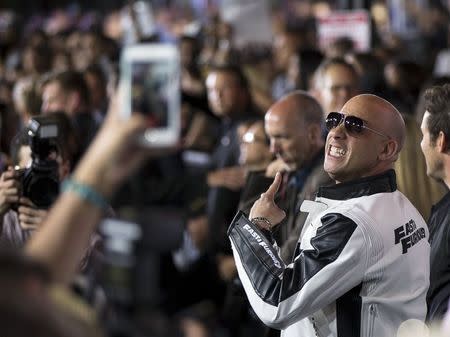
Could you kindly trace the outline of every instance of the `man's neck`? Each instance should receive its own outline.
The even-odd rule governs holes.
[[[301,170],[309,168],[313,166],[317,163],[318,160],[322,160],[323,163],[324,151],[324,143],[323,146],[319,147],[318,147],[314,150],[312,152],[308,161],[304,162],[304,163],[300,168],[299,166],[298,170]]]
[[[447,178],[443,180],[444,184],[446,185],[449,190],[450,190],[450,175],[446,177]]]
[[[444,159],[443,167],[444,171],[443,173],[444,173],[443,181],[444,183],[450,191],[450,156],[446,156]]]

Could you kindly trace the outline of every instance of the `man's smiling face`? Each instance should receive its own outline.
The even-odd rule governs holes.
[[[350,134],[345,128],[343,122],[336,127],[330,130],[326,142],[324,168],[327,173],[337,182],[343,182],[377,174],[379,170],[380,163],[379,156],[386,144],[387,139],[378,134],[365,129],[359,134]],[[341,112],[347,116],[353,116],[361,118],[366,126],[386,134],[387,132],[384,128],[384,124],[376,113],[367,113],[372,109],[367,109],[362,102],[355,100],[350,100],[343,108]]]

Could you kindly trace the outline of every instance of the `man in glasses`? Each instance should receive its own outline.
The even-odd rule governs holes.
[[[429,283],[429,248],[427,226],[417,210],[396,188],[394,165],[405,139],[405,126],[399,111],[388,102],[374,95],[358,95],[349,100],[338,113],[329,114],[326,123],[329,132],[326,140],[324,169],[337,184],[319,188],[315,201],[303,202],[301,210],[309,213],[294,257],[290,264],[285,264],[272,244],[271,228],[284,218],[285,212],[276,205],[274,196],[280,185],[281,177],[278,173],[272,184],[253,205],[248,218],[239,212],[228,230],[239,275],[253,309],[265,324],[282,330],[282,336],[376,336],[395,336],[400,325],[408,319],[424,320],[426,311],[425,299]]]
[[[425,113],[422,121],[421,128],[423,135],[421,147],[425,157],[427,166],[427,175],[443,183],[450,189],[450,83],[445,85],[432,87],[425,92]],[[430,260],[430,287],[427,297],[428,310],[427,315],[427,321],[440,321],[448,310],[448,304],[450,296],[450,286],[448,282],[450,275],[449,261],[450,253],[449,239],[450,231],[450,191],[433,207],[428,223],[430,230],[431,253]]]
[[[323,61],[317,70],[314,76],[314,83],[313,92],[315,97],[317,98],[325,112],[334,111],[339,111],[348,100],[358,94],[360,90],[360,79],[357,72],[353,66],[342,58],[337,57]]]

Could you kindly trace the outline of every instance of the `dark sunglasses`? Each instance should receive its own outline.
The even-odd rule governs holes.
[[[349,135],[353,135],[353,136],[361,134],[365,129],[373,132],[385,138],[390,139],[390,137],[384,134],[365,125],[364,120],[360,118],[355,116],[347,115],[337,112],[330,112],[325,120],[325,125],[327,130],[329,131],[337,127],[342,123],[344,123],[344,126]]]

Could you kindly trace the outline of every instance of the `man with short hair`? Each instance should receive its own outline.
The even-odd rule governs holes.
[[[277,233],[277,242],[282,246],[281,255],[285,261],[289,261],[292,257],[306,217],[297,210],[304,199],[312,199],[316,190],[321,186],[330,184],[331,180],[323,169],[324,150],[324,141],[322,136],[323,118],[323,112],[317,100],[303,91],[296,91],[285,96],[274,104],[265,115],[265,129],[270,141],[270,150],[278,158],[269,165],[265,175],[273,177],[277,171],[285,172],[284,177],[285,182],[283,188],[277,193],[276,200],[286,212],[287,216]]]
[[[80,141],[80,156],[86,149],[95,135],[99,127],[99,121],[96,120],[93,113],[91,104],[89,90],[85,80],[81,73],[73,71],[64,71],[53,75],[46,79],[43,85],[42,100],[42,105],[41,109],[43,114],[63,111],[70,117],[74,124],[77,137]]]
[[[340,111],[344,104],[351,98],[359,93],[360,84],[360,80],[357,72],[352,65],[341,58],[332,58],[324,61],[317,70],[314,76],[314,84],[313,93],[320,103],[325,113],[332,111]]]
[[[426,311],[426,293],[429,283],[429,250],[427,226],[417,210],[396,188],[394,165],[405,139],[405,126],[399,111],[388,102],[374,95],[359,95],[349,100],[339,112],[330,113],[325,120],[328,133],[325,149],[324,169],[337,184],[319,189],[315,201],[304,202],[301,210],[309,213],[295,255],[290,264],[284,264],[273,244],[271,229],[285,218],[285,212],[276,205],[274,198],[281,182],[281,175],[277,174],[273,183],[253,206],[248,217],[241,213],[237,214],[228,231],[240,279],[254,311],[265,324],[282,330],[282,336],[376,336],[395,336],[400,325],[407,319],[424,320]]]
[[[427,175],[443,183],[450,189],[450,83],[440,86],[435,86],[427,90],[424,95],[425,107],[425,113],[422,121],[421,128],[423,135],[421,146],[427,165]],[[450,191],[436,204],[432,208],[432,212],[428,222],[430,233],[431,252],[430,257],[430,286],[427,297],[428,310],[427,315],[427,321],[440,321],[448,309],[448,303],[450,296],[450,269],[449,265],[450,253]]]
[[[282,30],[277,33],[274,38],[273,51],[274,55],[273,59],[274,61],[275,70],[278,74],[274,79],[271,90],[273,99],[277,100],[284,96],[288,92],[293,90],[292,84],[289,83],[287,74],[290,60],[295,54],[299,50],[307,49],[308,45],[308,35],[306,29],[298,27],[291,27],[290,25],[286,25]]]
[[[42,107],[41,109],[44,114],[50,112],[63,111],[72,117],[79,113],[89,111],[90,109],[90,99],[89,90],[82,74],[74,71],[64,71],[49,77],[43,84],[42,103]]]
[[[245,182],[245,169],[239,166],[240,142],[237,132],[238,128],[242,123],[258,119],[259,115],[252,102],[247,81],[242,71],[239,67],[231,65],[213,66],[206,79],[206,85],[209,104],[212,111],[220,120],[220,132],[217,145],[213,152],[210,170],[207,175],[207,183],[209,188],[207,208],[208,222],[213,227],[210,232],[212,237],[210,243],[214,250],[229,251],[226,238],[226,228],[238,206],[240,191]]]

